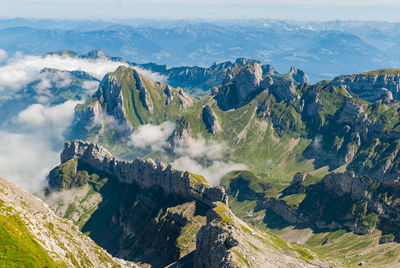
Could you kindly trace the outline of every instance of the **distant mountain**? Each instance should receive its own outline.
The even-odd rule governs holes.
[[[44,22],[36,22],[37,27],[27,27],[30,24],[19,21],[3,21],[4,28],[0,29],[0,48],[12,53],[19,51],[29,54],[38,54],[65,49],[86,53],[94,48],[103,50],[106,54],[124,58],[130,61],[138,63],[154,62],[166,64],[170,66],[209,66],[216,62],[230,61],[243,57],[259,59],[263,64],[270,64],[276,67],[279,71],[286,70],[291,66],[295,66],[308,72],[312,82],[345,73],[357,73],[379,68],[396,67],[399,63],[397,56],[399,37],[392,25],[387,29],[374,24],[365,24],[361,27],[354,27],[350,24],[344,24],[336,29],[333,24],[317,27],[310,23],[305,25],[295,22],[265,21],[244,22],[184,23],[180,26],[168,22],[169,27],[162,27],[156,23],[151,27],[145,27],[138,23],[131,23],[135,27],[120,23],[98,23],[104,27],[88,26],[91,30],[78,29],[83,22],[76,22],[76,26],[62,27],[62,22],[54,22],[60,27],[46,27]],[[88,25],[95,23],[89,21]]]

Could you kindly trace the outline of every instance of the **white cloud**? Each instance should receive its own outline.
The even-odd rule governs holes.
[[[76,101],[68,101],[62,104],[54,106],[47,106],[40,104],[34,104],[19,113],[17,117],[17,121],[21,124],[21,127],[33,129],[46,133],[46,128],[49,132],[50,129],[50,135],[54,137],[54,136],[59,137],[62,139],[62,135],[65,130],[71,123],[74,115],[75,106],[80,102]],[[46,127],[44,130],[43,127]]]
[[[147,70],[136,66],[134,67],[133,67],[136,71],[140,73],[151,80],[156,82],[167,83],[168,79],[168,77],[159,73],[153,72],[149,70]]]
[[[58,71],[56,72],[44,72],[40,74],[40,81],[35,87],[37,90],[42,91],[51,88],[64,88],[70,86],[72,82],[72,78],[70,74],[68,72]]]
[[[25,55],[18,53],[13,57],[8,59],[3,66],[0,67],[0,90],[5,88],[18,89],[22,87],[30,82],[41,78],[40,72],[44,67],[69,71],[78,70],[84,71],[101,80],[106,73],[113,71],[121,65],[127,65],[126,63],[120,62],[115,62],[111,61],[106,58],[92,59],[82,59],[77,57],[73,57],[56,55],[49,55],[39,56]],[[45,81],[42,87],[48,86]]]
[[[0,176],[16,184],[33,193],[42,189],[46,184],[46,177],[51,168],[55,166],[59,161],[59,152],[52,149],[48,141],[41,139],[35,135],[11,133],[4,131],[0,131]]]
[[[219,181],[223,175],[233,170],[240,170],[247,169],[246,165],[225,160],[229,158],[230,153],[226,144],[211,139],[207,140],[201,137],[195,138],[185,134],[180,138],[175,138],[174,143],[174,148],[171,148],[171,144],[168,140],[175,128],[175,124],[171,122],[165,122],[160,125],[141,125],[131,136],[131,140],[128,145],[143,149],[150,149],[151,151],[166,152],[167,149],[172,150],[174,157],[173,166],[178,169],[185,170],[202,175],[213,185],[218,185]]]
[[[4,50],[0,49],[0,63],[6,60],[8,56],[7,52]]]
[[[78,102],[74,101],[68,101],[62,104],[50,107],[39,104],[32,105],[17,115],[14,121],[16,125],[13,132],[4,130],[0,131],[0,176],[1,176],[19,185],[25,189],[33,193],[42,189],[46,184],[46,178],[50,170],[59,163],[59,156],[61,152],[63,140],[63,133],[72,121],[75,107]]]
[[[320,150],[322,145],[322,136],[320,135],[316,135],[318,136],[315,136],[313,143],[312,141],[312,146],[314,150]]]
[[[97,90],[99,86],[99,82],[95,81],[84,81],[82,85],[82,89],[83,88],[91,92],[93,92]]]
[[[130,144],[136,147],[144,149],[147,147],[151,148],[151,150],[156,151],[163,151],[168,144],[167,139],[172,133],[175,127],[175,124],[167,121],[158,126],[149,124],[143,125],[139,127],[136,131],[131,134],[131,140]]]
[[[231,171],[236,170],[245,170],[249,168],[245,165],[240,163],[236,163],[231,161],[225,162],[221,160],[216,160],[212,161],[210,165],[208,166],[201,165],[199,162],[187,156],[183,156],[175,160],[172,164],[176,169],[187,170],[193,173],[198,174],[204,176],[211,185],[218,185],[221,178],[226,174]]]
[[[190,136],[187,136],[183,138],[175,141],[176,145],[175,152],[178,155],[183,156],[187,155],[192,158],[196,158],[205,157],[210,160],[215,160],[223,158],[223,153],[226,152],[226,144],[212,140],[206,140],[203,138],[194,138]]]

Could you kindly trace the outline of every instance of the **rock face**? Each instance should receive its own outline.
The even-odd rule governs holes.
[[[205,105],[202,111],[202,118],[205,125],[209,133],[215,134],[221,131],[221,127],[217,117],[208,105]]]
[[[339,76],[333,79],[330,84],[334,86],[346,86],[347,89],[353,96],[358,97],[371,102],[375,102],[379,100],[384,93],[385,95],[387,91],[391,92],[394,99],[399,100],[400,98],[400,74],[387,74],[383,73],[379,74],[375,74],[374,72],[370,73],[345,76]]]
[[[260,64],[256,63],[238,67],[233,69],[226,75],[225,80],[222,87],[218,89],[218,93],[214,95],[220,108],[224,109],[224,110],[237,107],[246,102],[249,96],[256,93],[260,91],[260,85],[262,78],[263,72]]]
[[[385,181],[377,182],[363,176],[357,176],[351,171],[343,173],[332,173],[325,176],[319,183],[305,187],[301,182],[294,183],[282,192],[289,195],[296,194],[305,193],[307,197],[296,207],[291,207],[283,200],[272,199],[260,200],[257,207],[269,209],[279,215],[287,222],[291,224],[304,225],[312,226],[317,229],[325,229],[336,230],[341,228],[345,228],[356,233],[363,234],[371,233],[377,225],[381,230],[398,230],[393,226],[397,226],[400,222],[400,210],[394,201],[400,197],[400,183],[392,181]],[[396,232],[396,238],[400,235]]]
[[[7,230],[8,234],[2,233],[2,237],[8,237],[10,243],[14,243],[19,240],[9,236],[13,233],[12,228],[16,228],[17,234],[23,236],[23,247],[19,249],[17,244],[10,244],[16,250],[22,250],[17,254],[23,254],[26,247],[29,246],[33,249],[40,247],[49,257],[54,263],[40,263],[41,256],[39,254],[30,256],[24,256],[20,259],[13,257],[8,258],[7,253],[11,254],[12,250],[8,251],[2,259],[2,264],[8,266],[28,267],[36,266],[61,267],[65,266],[70,267],[138,267],[133,263],[111,257],[107,252],[99,247],[88,237],[79,231],[71,222],[60,218],[45,204],[37,198],[26,192],[20,188],[5,180],[0,177],[0,217],[7,217],[9,221],[16,221],[13,225],[9,226]],[[29,262],[23,264],[24,260]],[[32,245],[28,244],[34,241]]]
[[[246,104],[259,93],[267,89],[278,98],[279,101],[284,100],[291,100],[296,99],[299,97],[296,91],[296,85],[307,83],[309,82],[307,76],[303,71],[293,68],[291,70],[288,74],[279,76],[273,68],[269,66],[262,66],[257,62],[251,62],[246,65],[240,65],[230,70],[226,75],[221,87],[217,88],[213,91],[213,95],[221,109],[226,110],[239,107]]]
[[[227,197],[222,187],[210,187],[206,181],[203,183],[197,183],[190,177],[189,173],[176,170],[170,165],[166,165],[162,163],[157,163],[150,159],[146,160],[137,158],[132,162],[128,162],[116,159],[104,147],[91,143],[80,141],[74,141],[70,142],[66,142],[64,150],[61,155],[61,162],[63,163],[76,157],[80,162],[95,168],[100,171],[110,174],[121,182],[129,184],[134,182],[142,188],[149,188],[156,185],[162,188],[166,194],[178,195],[184,198],[193,198],[208,205],[217,201],[227,203]]]
[[[216,207],[212,210],[209,210],[207,214],[207,224],[200,229],[197,235],[196,249],[193,268],[209,267],[214,268],[253,267],[315,267],[314,265],[292,257],[276,250],[266,245],[275,245],[272,239],[247,224],[236,217],[225,205],[216,203]]]
[[[136,87],[139,91],[139,97],[144,107],[152,114],[154,114],[154,107],[152,100],[148,91],[145,87],[143,83],[142,79],[136,70],[133,70],[133,74],[136,81]]]
[[[291,67],[290,71],[288,75],[293,78],[293,80],[299,83],[303,83],[308,84],[310,83],[308,76],[304,71],[300,70],[295,67]]]

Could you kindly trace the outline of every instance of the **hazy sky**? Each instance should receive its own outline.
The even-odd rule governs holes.
[[[118,18],[122,19],[133,18],[187,19],[194,18],[218,19],[247,18],[262,18],[308,20],[328,20],[337,19],[370,20],[400,21],[400,0],[394,0],[0,0],[0,17],[6,18],[15,17],[44,18],[74,18],[107,19]]]

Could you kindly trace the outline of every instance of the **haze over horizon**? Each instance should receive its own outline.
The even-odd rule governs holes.
[[[258,0],[252,0],[244,2],[235,0],[200,1],[196,0],[154,0],[148,1],[138,0],[102,0],[98,1],[90,0],[79,1],[75,0],[61,0],[57,1],[41,0],[23,0],[19,1],[3,1],[0,13],[0,18],[13,18],[17,17],[28,18],[88,19],[131,19],[138,18],[161,19],[244,19],[262,18],[309,21],[346,20],[373,20],[399,22],[400,1],[386,0],[382,1],[370,0],[363,1],[357,0],[346,1],[342,0],[337,1],[327,0],[320,1],[310,0],[285,0],[281,1],[273,0],[262,1]]]

